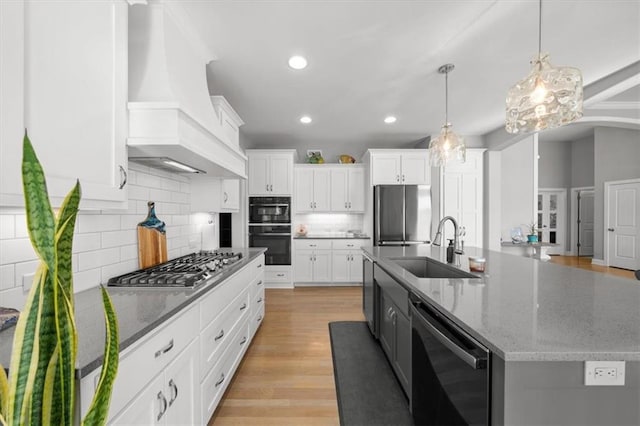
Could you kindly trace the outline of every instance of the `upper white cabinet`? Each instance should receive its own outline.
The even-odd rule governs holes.
[[[443,186],[442,199],[443,217],[448,215],[454,217],[464,232],[462,238],[466,246],[483,247],[483,241],[483,159],[484,149],[467,149],[466,160],[464,164],[453,163],[444,167],[442,172]],[[445,238],[453,238],[451,227],[445,227]]]
[[[240,205],[240,181],[237,179],[222,179],[221,196],[221,210],[227,212],[235,212],[239,211]]]
[[[296,213],[315,212],[326,212],[330,210],[330,184],[332,173],[330,169],[320,166],[296,165],[294,177],[295,195],[294,199],[295,209]]]
[[[337,212],[341,211],[359,213],[364,212],[364,187],[365,183],[364,168],[360,165],[345,165],[341,166],[336,166],[331,169],[331,211]]]
[[[430,184],[431,180],[431,170],[429,164],[429,155],[428,150],[422,149],[396,150],[378,149],[368,150],[365,155],[370,163],[371,169],[371,185],[392,184],[404,185],[413,184]]]
[[[246,150],[249,161],[249,176],[248,196],[284,196],[291,195],[293,191],[293,167],[295,150]]]
[[[21,175],[22,142],[25,127],[44,168],[49,192],[55,206],[59,204],[78,178],[82,187],[81,209],[125,208],[127,197],[126,184],[127,162],[126,144],[127,130],[127,2],[115,0],[98,2],[56,1],[0,2],[0,154],[2,178],[0,182],[0,205],[19,205],[23,203]]]
[[[193,175],[191,178],[191,212],[238,212],[240,203],[239,198],[239,179],[224,179],[212,178],[205,175]]]

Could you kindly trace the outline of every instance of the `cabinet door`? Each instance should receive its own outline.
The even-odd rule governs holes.
[[[295,195],[294,199],[295,207],[295,211],[298,213],[313,212],[314,178],[313,170],[308,168],[296,168],[295,173]]]
[[[270,179],[269,172],[269,157],[266,155],[253,155],[249,157],[248,166],[248,178],[249,182],[248,187],[248,191],[249,195],[269,195],[269,189]]]
[[[403,184],[430,184],[431,179],[430,178],[431,170],[429,162],[429,155],[427,149],[423,152],[402,153],[402,167],[401,180]]]
[[[349,170],[349,180],[348,184],[349,200],[348,198],[349,206],[349,210],[352,212],[365,212],[365,183],[364,168],[358,168]]]
[[[372,175],[372,185],[385,184],[401,184],[401,155],[393,153],[395,154],[374,154],[371,159]]]
[[[109,421],[109,424],[116,425],[155,425],[164,423],[164,416],[166,415],[168,408],[169,397],[163,387],[164,381],[164,375],[161,373],[144,388],[133,400],[128,406]]]
[[[380,310],[379,315],[380,325],[379,338],[381,346],[386,354],[388,359],[393,363],[395,334],[395,329],[393,319],[394,311],[393,304],[384,291],[380,291]]]
[[[330,211],[330,197],[331,185],[330,181],[331,177],[331,171],[327,169],[318,170],[317,168],[314,172],[313,184],[314,204],[314,210],[317,212],[326,212]]]
[[[332,255],[332,281],[337,282],[350,282],[350,268],[351,264],[350,257],[350,252],[347,250],[333,250]]]
[[[294,282],[313,282],[313,250],[295,250],[294,261]]]
[[[239,180],[235,179],[223,179],[222,182],[221,206],[223,210],[228,211],[238,211],[240,206],[239,185]]]
[[[165,388],[167,393],[168,407],[165,417],[165,421],[167,425],[181,424],[195,424],[200,420],[199,389],[199,373],[197,351],[199,347],[199,340],[195,339],[167,368],[165,372]]]
[[[314,252],[313,271],[313,282],[330,282],[332,278],[331,257],[331,250],[318,250]]]
[[[411,333],[411,328],[409,320],[396,308],[394,317],[396,338],[395,341],[395,360],[394,364],[397,376],[406,393],[410,398],[411,384],[410,380],[411,376],[411,343],[410,339]]]
[[[352,282],[362,283],[363,279],[363,258],[361,252],[356,252],[350,251],[349,274],[349,281]]]
[[[126,2],[82,2],[72,1],[2,3],[2,45],[0,61],[2,80],[0,118],[2,125],[0,144],[0,164],[3,178],[0,182],[1,205],[22,205],[21,165],[23,132],[25,127],[46,173],[49,194],[57,206],[79,178],[82,188],[81,208],[122,208],[127,199],[125,177],[127,166],[126,142],[127,132],[127,20],[128,6]]]
[[[269,178],[270,189],[269,193],[273,195],[291,195],[293,191],[293,160],[290,155],[278,154],[271,154],[270,157],[270,180]]]
[[[347,170],[343,168],[338,169],[331,170],[331,211],[338,212],[348,211],[349,178],[349,174]]]

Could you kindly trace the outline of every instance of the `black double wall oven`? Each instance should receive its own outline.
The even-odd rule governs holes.
[[[249,197],[249,247],[264,247],[268,250],[265,254],[265,265],[291,265],[291,197]]]

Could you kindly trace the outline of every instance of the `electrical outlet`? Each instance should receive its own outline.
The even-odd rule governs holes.
[[[623,386],[625,383],[625,361],[585,361],[585,386]]]

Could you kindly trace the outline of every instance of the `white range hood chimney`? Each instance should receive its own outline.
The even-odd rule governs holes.
[[[213,176],[246,178],[246,157],[239,147],[237,135],[238,127],[243,124],[235,112],[214,106],[210,97],[206,80],[206,64],[216,58],[192,27],[188,16],[177,1],[150,0],[129,7],[129,134],[128,143],[129,159],[151,166],[172,170],[167,159]]]

